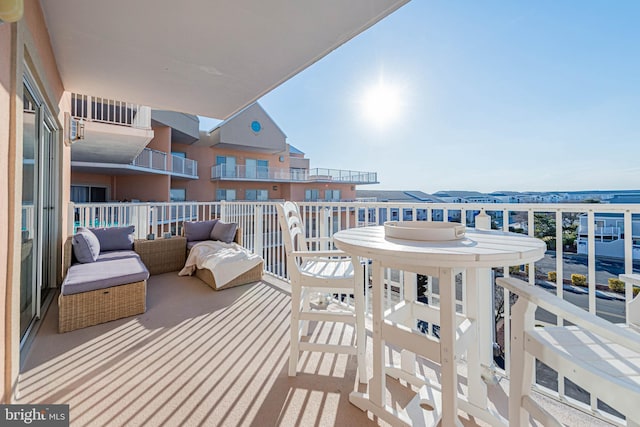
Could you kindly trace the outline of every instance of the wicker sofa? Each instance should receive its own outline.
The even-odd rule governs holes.
[[[203,269],[197,268],[194,275],[204,282],[214,290],[221,290],[229,288],[259,281],[262,279],[264,266],[262,261],[260,264],[241,274],[234,279],[222,285],[217,284],[213,274],[209,269]],[[209,221],[185,222],[182,233],[187,239],[186,245],[188,254],[192,247],[198,243],[205,241],[212,240],[212,236],[217,237],[213,234],[213,229],[218,220],[211,220]],[[242,229],[236,225],[232,241],[242,246]],[[230,241],[231,234],[227,234],[223,240]]]
[[[59,308],[59,332],[62,333],[146,312],[146,289],[149,272],[137,253],[133,251],[133,227],[121,227],[109,229],[94,229],[89,232],[102,239],[97,241],[102,244],[97,254],[93,251],[87,260],[87,253],[82,254],[82,247],[86,242],[80,242],[82,236],[88,235],[83,228],[65,243],[64,255],[65,259],[64,267],[65,277],[58,300]]]

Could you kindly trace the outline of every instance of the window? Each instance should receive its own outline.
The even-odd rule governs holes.
[[[186,153],[184,152],[175,152],[173,151],[171,152],[172,156],[183,158],[183,159],[186,158]]]
[[[245,193],[245,200],[260,201],[267,201],[268,199],[268,190],[252,189],[250,190],[246,190]]]
[[[263,160],[251,159],[249,158],[245,160],[246,178],[252,178],[267,179],[269,176],[269,168],[267,160]]]
[[[325,190],[325,200],[328,201],[340,201],[340,190]]]
[[[72,185],[70,197],[72,202],[77,203],[86,203],[107,202],[107,187],[86,186]]]
[[[309,189],[305,190],[305,200],[308,201],[315,201],[319,200],[319,190],[315,189]]]
[[[216,190],[216,200],[220,201],[224,200],[229,201],[235,201],[236,199],[236,190],[232,189],[220,189]]]
[[[257,177],[262,179],[266,179],[269,177],[269,173],[268,168],[269,170],[268,161],[266,160],[258,160],[257,163]]]
[[[232,156],[216,156],[216,166],[220,168],[220,177],[236,177],[236,158]]]
[[[171,190],[170,188],[170,201],[173,202],[181,202],[186,201],[186,189],[176,189],[172,188]]]

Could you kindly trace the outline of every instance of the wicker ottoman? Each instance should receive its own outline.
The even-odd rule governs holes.
[[[95,325],[122,318],[144,313],[146,309],[146,280],[123,285],[70,295],[59,295],[58,299],[59,309],[59,332],[63,333],[77,329]]]
[[[261,263],[222,286],[218,286],[216,283],[212,273],[209,269],[196,269],[195,276],[199,278],[213,289],[216,290],[221,290],[250,283],[261,281],[263,274],[263,263]]]
[[[170,238],[164,238],[153,240],[149,240],[139,239],[134,241],[134,251],[139,254],[142,261],[152,275],[181,270],[184,266],[186,259],[186,237],[175,236]]]

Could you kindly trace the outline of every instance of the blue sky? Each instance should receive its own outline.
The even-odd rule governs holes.
[[[360,189],[422,190],[431,193],[439,190],[526,191],[640,189],[640,0],[534,1],[413,1],[262,98],[259,102],[288,136],[288,142],[304,151],[314,167],[375,171],[381,184]],[[368,92],[381,83],[398,98],[397,113],[380,111],[382,118],[364,114]]]

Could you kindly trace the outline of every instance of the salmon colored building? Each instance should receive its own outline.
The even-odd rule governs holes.
[[[262,201],[283,200],[306,201],[342,201],[355,199],[356,185],[377,183],[377,173],[346,170],[310,168],[310,161],[303,152],[288,144],[284,133],[258,103],[253,104],[206,132],[200,130],[197,116],[166,111],[151,111],[146,107],[121,102],[119,107],[111,107],[117,102],[83,95],[72,94],[72,118],[85,122],[84,139],[71,145],[71,201],[78,202],[136,201],[145,202],[216,201]],[[105,124],[106,119],[123,122]],[[119,148],[104,151],[105,145]],[[108,132],[110,128],[114,130],[111,136]]]

